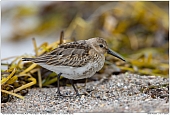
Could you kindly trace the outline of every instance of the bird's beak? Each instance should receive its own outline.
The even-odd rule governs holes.
[[[118,54],[110,49],[109,48],[107,53],[120,59],[124,61],[126,60],[124,59]]]

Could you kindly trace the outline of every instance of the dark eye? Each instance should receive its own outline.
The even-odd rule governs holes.
[[[98,45],[102,48],[104,47],[102,44]]]

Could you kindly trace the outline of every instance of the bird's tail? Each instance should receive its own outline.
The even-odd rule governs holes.
[[[22,58],[22,61],[33,61],[35,59],[33,58]]]

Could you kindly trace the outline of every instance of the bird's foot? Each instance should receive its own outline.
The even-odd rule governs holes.
[[[57,96],[64,96],[60,93],[59,89],[56,93],[57,93]]]

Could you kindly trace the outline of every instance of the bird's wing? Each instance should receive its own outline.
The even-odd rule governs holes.
[[[80,40],[82,41],[68,43],[60,45],[59,47],[48,53],[39,57],[35,58],[34,58],[33,62],[38,63],[45,63],[49,65],[58,66],[58,65],[63,66],[65,66],[80,67],[87,64],[91,58],[90,54],[89,56],[89,51],[91,48],[89,45],[88,46],[84,40]]]

